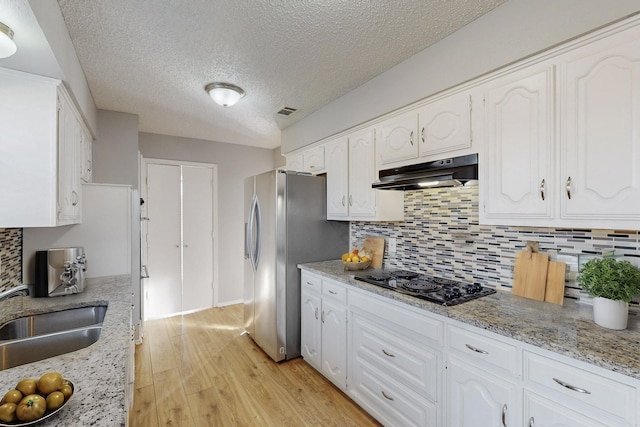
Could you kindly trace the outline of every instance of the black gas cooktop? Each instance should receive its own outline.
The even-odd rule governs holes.
[[[495,289],[484,287],[478,283],[466,283],[403,270],[385,270],[383,271],[376,271],[355,276],[355,279],[378,286],[391,289],[397,292],[446,306],[452,306],[495,293]]]

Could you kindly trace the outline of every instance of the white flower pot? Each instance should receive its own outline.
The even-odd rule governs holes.
[[[616,330],[621,330],[626,329],[628,317],[628,303],[620,300],[612,300],[600,297],[593,298],[593,304],[594,322],[603,327]]]

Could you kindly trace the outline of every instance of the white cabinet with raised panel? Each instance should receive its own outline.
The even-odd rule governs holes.
[[[553,219],[557,184],[554,167],[553,118],[553,67],[548,64],[511,73],[487,84],[485,94],[485,138],[487,142],[483,161],[481,194],[482,192],[481,218],[484,223],[529,225],[532,219],[547,221]]]
[[[417,158],[419,153],[418,134],[418,113],[412,110],[386,120],[376,125],[375,131],[378,139],[376,148],[378,153],[378,169],[385,169],[396,163]]]
[[[345,286],[337,282],[303,271],[301,275],[301,353],[304,360],[320,372],[342,390],[346,391],[347,367],[347,307],[347,292]]]
[[[503,74],[486,84],[485,160],[481,168],[480,203],[480,221],[485,224],[627,229],[638,229],[640,225],[640,140],[640,43],[640,28],[632,28],[600,36],[543,62]]]
[[[422,161],[439,158],[446,153],[470,149],[472,145],[472,95],[468,92],[463,92],[429,102],[418,110],[419,142],[419,154]]]
[[[451,324],[446,327],[449,342],[447,364],[447,407],[448,425],[454,427],[468,427],[481,425],[510,426],[518,425],[521,413],[520,404],[520,389],[518,381],[519,367],[519,352],[517,346],[506,341],[478,330],[465,328]]]
[[[601,223],[603,227],[630,227],[637,230],[640,226],[640,150],[640,42],[640,28],[636,27],[573,50],[559,58],[558,79],[559,99],[560,161],[560,218],[567,223],[588,226]]]
[[[443,322],[382,297],[360,292],[350,292],[349,309],[349,395],[368,412],[385,425],[420,426],[431,426],[442,425],[442,369]]]
[[[286,155],[286,166],[287,170],[317,174],[324,172],[325,168],[325,154],[324,147],[322,144],[321,146],[317,146],[296,154]]]
[[[376,178],[375,173],[375,141],[373,128],[367,128],[325,144],[327,183],[327,219],[344,220],[393,221],[404,219],[404,196],[402,192],[373,190],[372,185]]]
[[[0,190],[3,200],[0,206],[0,228],[40,227],[64,225],[79,223],[81,219],[81,188],[80,184],[83,122],[61,81],[6,69],[0,68],[0,137],[4,155],[0,159]]]

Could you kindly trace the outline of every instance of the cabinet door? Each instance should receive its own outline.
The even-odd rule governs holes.
[[[308,150],[303,153],[303,166],[305,172],[314,173],[319,173],[325,169],[325,151],[324,146],[320,146]]]
[[[498,426],[504,427],[519,425],[518,393],[518,387],[514,384],[495,375],[473,366],[461,360],[451,357],[448,368],[448,389],[447,412],[449,421],[447,425],[455,427]]]
[[[301,354],[305,361],[318,370],[321,370],[321,322],[320,318],[321,314],[321,299],[320,295],[313,292],[305,292],[303,291],[301,295]]]
[[[287,155],[286,158],[286,169],[288,170],[302,172],[304,171],[303,164],[303,155],[301,154],[298,154],[294,155]]]
[[[504,77],[492,83],[486,93],[486,158],[483,174],[481,212],[485,219],[499,219],[499,224],[531,224],[531,219],[537,219],[537,224],[541,224],[552,219],[554,214],[553,193],[551,189],[554,183],[553,168],[553,126],[552,67],[546,66],[528,69]]]
[[[420,134],[419,152],[421,157],[427,157],[439,154],[471,147],[471,95],[465,93],[445,98],[426,105],[419,112],[418,119]]]
[[[349,212],[348,207],[349,171],[349,146],[347,138],[341,138],[325,145],[326,164],[327,202],[327,219],[337,219],[346,218]]]
[[[387,120],[376,127],[376,132],[378,139],[376,146],[378,154],[379,168],[385,168],[382,166],[406,160],[414,159],[418,157],[418,137],[416,133],[417,125],[417,112],[409,112]]]
[[[322,325],[321,340],[322,366],[321,370],[322,374],[342,390],[346,390],[347,342],[346,307],[340,303],[336,303],[327,298],[323,298],[322,303]]]
[[[583,47],[570,54],[572,60],[561,65],[560,70],[561,171],[561,215],[563,219],[584,219],[604,221],[622,221],[631,226],[640,222],[640,135],[640,45],[638,41],[640,30],[634,29]]]
[[[82,129],[67,97],[60,93],[58,98],[59,106],[59,115],[58,127],[59,134],[58,145],[58,225],[77,223],[80,218],[80,170],[82,147]]]
[[[525,390],[524,407],[524,414],[525,426],[530,427],[610,427],[613,424],[605,424],[585,416],[562,405],[555,401],[548,400]]]
[[[81,145],[82,149],[81,162],[81,177],[82,181],[87,182],[91,182],[92,178],[92,138],[90,134],[87,130],[83,128],[82,131],[82,140]]]
[[[373,128],[370,128],[354,134],[349,137],[349,195],[348,199],[349,211],[349,216],[354,219],[372,217],[376,216],[376,193],[371,187],[376,178],[375,165],[375,149],[374,132]]]

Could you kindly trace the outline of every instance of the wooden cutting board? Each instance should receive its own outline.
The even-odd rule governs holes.
[[[564,289],[565,284],[566,264],[563,262],[553,261],[549,261],[544,301],[556,304],[563,305]]]
[[[549,260],[548,255],[526,250],[517,253],[514,268],[514,278],[512,294],[541,301],[545,301],[545,293]]]
[[[382,237],[377,237],[367,236],[364,241],[363,246],[363,251],[371,255],[372,260],[371,265],[372,268],[382,268],[384,252],[385,239]]]

